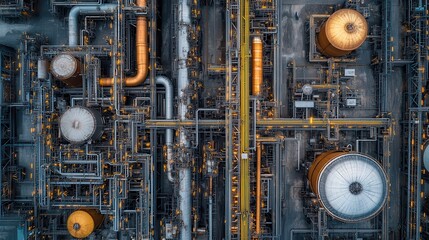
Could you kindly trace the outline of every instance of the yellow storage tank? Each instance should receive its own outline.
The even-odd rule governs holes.
[[[81,239],[89,236],[94,230],[100,226],[103,220],[103,215],[93,209],[85,209],[83,210],[79,210],[75,211],[68,217],[67,222],[67,228],[69,233],[75,238]]]
[[[312,191],[317,195],[320,203],[330,215],[339,220],[345,222],[357,222],[369,219],[377,215],[384,206],[387,198],[387,178],[383,169],[376,160],[368,156],[357,153],[338,151],[328,151],[318,156],[309,168],[308,177]]]
[[[358,48],[365,42],[368,31],[368,25],[363,15],[352,9],[342,9],[333,13],[322,26],[317,36],[317,49],[323,54],[330,57],[338,57],[346,55]]]

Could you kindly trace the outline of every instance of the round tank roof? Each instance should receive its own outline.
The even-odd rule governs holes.
[[[377,214],[383,207],[387,198],[387,179],[384,171],[380,165],[373,159],[365,155],[354,153],[350,153],[335,157],[327,164],[323,168],[318,180],[318,189],[320,201],[325,208],[333,217],[346,222],[356,222],[371,218]]]
[[[96,130],[97,121],[94,115],[91,110],[83,107],[74,107],[69,109],[61,116],[60,123],[60,129],[62,136],[70,142],[75,143],[80,143],[86,141],[92,137]]]
[[[66,54],[60,54],[62,55],[58,55],[52,60],[51,65],[51,71],[53,75],[57,78],[62,80],[70,78],[75,74],[78,68],[78,62],[72,55]]]
[[[87,237],[93,232],[95,228],[95,224],[94,220],[90,214],[88,212],[80,210],[76,210],[78,211],[75,211],[68,217],[67,222],[67,228],[70,234],[75,238],[81,239]]]
[[[304,95],[309,96],[313,93],[313,87],[309,84],[305,84],[304,86],[303,84],[302,90]]]
[[[367,36],[368,30],[368,26],[364,16],[355,10],[351,9],[342,9],[333,13],[328,19],[326,23],[326,36],[328,40],[335,48],[346,51],[356,50],[359,46],[363,44]]]

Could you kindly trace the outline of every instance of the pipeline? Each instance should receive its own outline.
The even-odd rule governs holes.
[[[167,77],[163,76],[157,76],[155,80],[156,80],[156,84],[159,84],[164,86],[165,90],[165,98],[166,104],[165,109],[166,107],[165,119],[167,120],[171,120],[173,116],[173,86],[169,79]],[[166,135],[167,157],[167,171],[168,179],[170,182],[174,182],[174,179],[172,175],[172,166],[171,166],[173,162],[173,129],[169,128],[170,129],[166,129]]]
[[[185,96],[185,91],[188,87],[189,83],[187,63],[188,53],[190,49],[188,39],[189,32],[188,27],[191,23],[191,12],[188,0],[179,0],[178,7],[178,45],[177,49],[178,53],[178,96],[179,100],[178,113],[180,120],[187,120],[186,114],[187,112],[187,106],[189,103],[189,97]],[[181,218],[182,224],[180,234],[180,239],[185,240],[192,239],[191,232],[191,169],[187,166],[182,166],[179,171],[179,178],[180,184],[179,189]],[[182,150],[189,149],[190,145],[186,135],[186,129],[182,127],[179,130],[179,145]],[[180,161],[183,162],[189,161],[183,152],[180,157]]]
[[[262,149],[261,142],[258,142],[256,146],[256,152],[257,156],[256,161],[257,165],[256,182],[256,216],[255,220],[256,222],[256,234],[259,239],[259,235],[261,232],[261,183],[261,165]]]
[[[262,49],[263,47],[261,38],[257,37],[254,37],[252,43],[252,95],[255,96],[259,96],[261,92],[261,88],[263,81],[263,62],[262,57],[263,59]]]
[[[208,240],[213,240],[213,178],[214,177],[210,176],[209,183],[209,236]]]
[[[137,86],[143,83],[148,73],[148,50],[149,52],[147,37],[148,37],[147,22],[147,17],[139,15],[136,18],[136,50],[137,74],[134,76],[125,78],[124,82],[125,86],[134,87],[132,86]],[[104,5],[86,6],[76,6],[71,9],[69,16],[69,46],[76,46],[78,41],[78,18],[80,14],[92,14],[113,13],[118,6],[115,4],[102,4]],[[100,86],[112,86],[114,83],[114,78],[100,78]],[[141,8],[146,8],[147,4],[146,0],[137,0],[137,6]]]
[[[69,45],[72,46],[77,46],[78,44],[78,34],[79,30],[78,29],[78,23],[79,15],[88,14],[106,14],[108,13],[113,14],[117,7],[118,7],[117,4],[104,4],[102,5],[80,6],[76,6],[72,8],[69,14]]]

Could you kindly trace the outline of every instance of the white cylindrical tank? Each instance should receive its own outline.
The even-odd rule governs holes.
[[[101,116],[99,112],[92,109],[84,108],[86,107],[77,106],[69,109],[61,116],[60,121],[60,128],[61,134],[65,139],[71,143],[79,144],[89,140],[95,140],[102,136],[102,121]]]
[[[313,191],[318,197],[321,204],[329,214],[340,221],[349,222],[357,222],[372,218],[378,214],[385,204],[387,197],[387,178],[383,169],[377,161],[372,158],[362,154],[337,151],[329,151],[318,156],[309,169],[308,178],[310,182],[310,186]]]
[[[309,84],[305,84],[302,88],[303,94],[307,96],[310,96],[313,92],[313,87]]]
[[[78,87],[82,86],[82,78],[80,75],[80,61],[73,56],[69,54],[61,54],[53,58],[51,63],[50,70],[54,77],[60,80],[70,87]]]
[[[38,63],[37,78],[40,79],[48,79],[48,64],[47,60],[41,59],[40,60],[39,58]]]

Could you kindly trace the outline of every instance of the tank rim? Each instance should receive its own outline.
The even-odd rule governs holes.
[[[320,173],[317,179],[317,187],[318,191],[317,198],[320,203],[328,214],[335,219],[342,221],[342,222],[353,223],[359,222],[371,219],[379,214],[384,208],[387,201],[388,195],[388,183],[389,181],[386,173],[384,169],[378,161],[374,158],[368,155],[360,153],[354,152],[350,152],[339,156],[337,156],[331,160],[320,170]],[[335,163],[339,159],[345,156],[351,156],[349,155],[363,157],[370,160],[375,164],[382,174],[382,177],[385,181],[385,186],[383,187],[384,193],[383,199],[378,207],[375,211],[371,212],[366,216],[354,219],[341,217],[331,211],[324,202],[321,197],[320,186],[320,181],[321,177],[328,166],[330,166]]]

